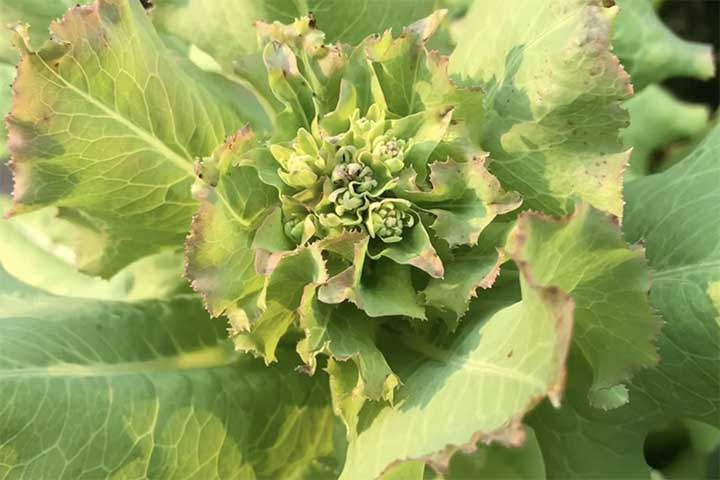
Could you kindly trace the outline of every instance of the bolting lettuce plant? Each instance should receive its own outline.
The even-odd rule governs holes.
[[[635,74],[640,88],[673,74],[712,75],[712,57],[705,46],[685,44],[665,32],[650,7],[592,0],[555,0],[450,2],[452,23],[436,1],[380,2],[242,0],[235,2],[101,0],[75,7],[38,0],[22,5],[7,1],[0,11],[40,23],[70,7],[41,47],[25,23],[13,26],[12,43],[20,53],[7,128],[15,187],[0,240],[0,401],[0,472],[4,478],[448,478],[651,478],[642,442],[660,424],[680,419],[716,442],[720,359],[720,223],[713,211],[718,199],[720,132],[716,127],[684,161],[660,174],[645,176],[645,155],[631,161],[631,145],[657,147],[675,132],[646,134],[651,117],[631,103]],[[651,38],[678,47],[662,56],[636,55],[657,45],[634,37],[633,22],[647,27]],[[14,61],[12,52],[0,50],[3,61]]]

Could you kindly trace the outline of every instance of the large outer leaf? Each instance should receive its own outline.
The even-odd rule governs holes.
[[[39,289],[59,295],[87,298],[125,300],[134,301],[155,298],[164,298],[181,290],[190,290],[181,275],[183,262],[182,256],[174,252],[165,252],[138,260],[108,280],[85,275],[77,271],[72,264],[74,256],[68,245],[72,240],[74,229],[72,225],[57,218],[55,209],[48,208],[0,222],[0,266],[19,280]],[[4,214],[10,203],[9,199],[0,196],[0,215]]]
[[[373,479],[395,462],[421,458],[439,467],[446,465],[453,452],[460,448],[472,449],[478,441],[499,441],[515,445],[522,443],[524,436],[521,425],[522,416],[546,395],[558,404],[563,388],[565,371],[564,366],[572,325],[573,301],[558,289],[537,287],[526,276],[523,282],[523,301],[498,311],[471,311],[450,343],[445,345],[409,334],[392,336],[385,350],[390,364],[404,383],[397,395],[395,406],[381,406],[361,417],[358,438],[351,442],[341,479]]]
[[[588,407],[584,394],[589,385],[589,367],[578,355],[571,361],[567,402],[560,411],[543,406],[529,420],[539,438],[549,476],[556,478],[650,478],[649,470],[643,459],[643,443],[647,432],[672,419],[688,417],[716,426],[720,412],[720,303],[713,294],[720,282],[720,218],[717,214],[720,191],[717,187],[720,182],[720,127],[717,127],[694,153],[680,164],[663,173],[632,181],[627,188],[628,204],[625,231],[630,240],[643,239],[650,265],[656,269],[651,290],[651,301],[666,320],[659,341],[661,362],[657,367],[639,372],[629,385],[630,403],[610,412],[604,412]]]
[[[533,213],[522,214],[518,221],[517,229],[509,247],[515,257],[526,262],[538,284],[558,286],[572,297],[576,304],[573,341],[594,369],[590,398],[592,403],[602,408],[609,408],[627,401],[624,388],[617,384],[628,379],[639,369],[656,365],[658,358],[654,341],[661,324],[653,314],[648,301],[649,273],[642,249],[631,249],[624,240],[616,221],[584,204],[569,218],[558,221]]]
[[[613,27],[612,43],[617,54],[631,75],[634,86],[639,90],[650,84],[675,76],[687,76],[703,79],[712,78],[715,69],[711,45],[686,41],[678,37],[662,23],[649,0],[616,0],[621,11]]]
[[[239,95],[234,102],[217,102],[206,89],[178,67],[159,39],[139,2],[120,0],[97,0],[91,6],[71,8],[62,21],[50,26],[55,38],[38,51],[31,50],[25,28],[19,27],[14,39],[23,54],[14,88],[13,112],[8,119],[10,135],[9,143],[15,172],[15,212],[20,213],[50,204],[64,207],[66,215],[97,233],[83,248],[96,250],[101,244],[103,252],[93,255],[85,250],[83,269],[108,276],[131,261],[149,253],[180,244],[196,206],[189,193],[195,157],[209,154],[225,137],[243,124],[242,104],[252,102],[251,97]]]
[[[316,16],[318,28],[325,32],[329,42],[340,41],[352,44],[358,43],[368,35],[390,28],[399,29],[413,21],[429,15],[436,6],[437,0],[395,0],[391,2],[383,0],[312,0],[300,2],[285,0],[215,0],[211,2],[204,0],[158,0],[153,15],[159,29],[177,37],[190,44],[195,44],[213,56],[228,71],[232,71],[232,62],[245,55],[255,52],[258,48],[256,32],[253,26],[256,21],[291,23],[294,19],[312,12]]]
[[[667,322],[660,339],[661,373],[648,372],[638,386],[657,403],[673,406],[677,415],[683,414],[707,421],[716,421],[720,406],[720,340],[720,306],[717,293],[720,282],[720,217],[717,210],[720,199],[720,127],[715,127],[704,142],[684,161],[665,172],[629,183],[627,190],[627,218],[625,230],[629,240],[643,240],[650,265],[655,271],[651,291],[651,301]]]
[[[198,301],[192,298],[134,304],[50,296],[36,292],[0,272],[0,405],[0,475],[4,478],[199,478],[294,478],[322,457],[330,454],[333,417],[326,399],[328,394],[322,379],[311,380],[288,369],[269,367],[235,353],[225,340],[223,324],[209,320]]]
[[[487,90],[486,110],[487,114],[482,134],[476,139],[493,160],[490,169],[506,187],[522,193],[525,206],[558,214],[572,211],[572,198],[579,198],[602,210],[622,216],[622,172],[629,153],[622,152],[618,139],[619,129],[627,125],[627,115],[620,107],[620,101],[630,96],[632,91],[629,79],[616,58],[609,51],[609,35],[607,19],[614,11],[601,8],[599,0],[484,0],[475,2],[468,13],[467,21],[473,30],[460,39],[450,63],[451,71],[481,82]]]

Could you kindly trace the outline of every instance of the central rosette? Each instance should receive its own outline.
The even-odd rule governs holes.
[[[361,116],[357,109],[349,120],[349,128],[344,132],[334,135],[313,134],[304,129],[299,130],[296,138],[287,146],[273,145],[270,150],[279,167],[278,174],[290,192],[283,198],[284,230],[287,236],[298,244],[312,237],[323,238],[347,231],[360,232],[386,243],[395,243],[402,240],[404,232],[419,221],[409,201],[398,198],[394,191],[399,182],[398,174],[405,168],[404,160],[406,152],[412,147],[412,139],[398,138],[380,111],[372,108],[368,116]]]

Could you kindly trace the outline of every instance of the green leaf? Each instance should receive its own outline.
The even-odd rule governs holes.
[[[661,87],[655,85],[651,85],[624,104],[631,116],[630,126],[623,132],[623,142],[625,146],[633,149],[630,164],[630,172],[639,175],[644,175],[649,173],[651,158],[658,150],[668,146],[675,141],[688,139],[699,135],[708,127],[710,112],[707,106],[698,104],[691,104],[677,99]]]
[[[622,212],[622,175],[629,153],[622,151],[618,138],[619,129],[627,126],[627,116],[619,104],[633,93],[629,78],[609,49],[609,28],[607,19],[613,12],[590,0],[528,0],[519,10],[516,3],[499,0],[476,1],[468,11],[467,22],[472,26],[459,41],[450,61],[450,71],[481,83],[486,91],[486,117],[482,132],[475,140],[492,158],[490,169],[506,188],[519,192],[524,197],[524,206],[554,214],[570,213],[573,209],[574,199],[581,199],[599,209],[620,216]]]
[[[677,415],[686,415],[713,424],[720,409],[720,379],[716,374],[720,366],[720,303],[717,298],[720,275],[720,218],[717,214],[720,191],[717,187],[720,179],[720,127],[715,127],[702,144],[683,162],[662,173],[630,182],[627,187],[627,218],[624,227],[628,239],[644,243],[650,265],[655,271],[649,298],[666,322],[659,341],[662,361],[660,368],[648,371],[638,386],[655,401]]]
[[[0,222],[0,265],[13,277],[40,290],[59,295],[75,297],[134,301],[163,298],[190,290],[182,276],[183,257],[179,252],[166,252],[142,258],[130,265],[108,280],[88,276],[77,271],[73,265],[75,255],[69,246],[77,232],[73,225],[58,218],[56,209],[48,208]],[[0,196],[0,216],[6,212],[10,205],[10,200]]]
[[[639,369],[654,366],[658,361],[654,340],[662,323],[653,315],[648,301],[649,273],[642,249],[628,247],[615,220],[584,204],[569,218],[556,221],[535,213],[526,213],[519,217],[516,231],[508,243],[511,257],[526,264],[536,282],[540,284],[557,286],[569,294],[575,303],[574,345],[580,350],[593,368],[593,381],[589,395],[591,403],[601,408],[612,408],[627,401],[627,397],[618,399],[615,395],[624,393],[624,387],[617,387]]]
[[[454,330],[468,310],[471,300],[476,297],[478,288],[487,289],[491,288],[500,272],[500,265],[505,262],[505,255],[498,249],[505,244],[507,234],[512,224],[494,223],[482,235],[480,244],[472,247],[466,247],[453,250],[451,259],[445,261],[445,276],[441,279],[431,279],[421,294],[425,304],[438,311],[439,316],[444,319],[450,329]]]
[[[51,296],[23,286],[0,270],[0,375],[3,412],[0,422],[0,473],[9,478],[186,478],[190,474],[203,478],[300,478],[312,465],[331,460],[333,415],[325,400],[327,393],[323,379],[310,379],[284,367],[269,367],[234,352],[226,340],[222,322],[210,321],[196,298],[130,303]]]
[[[259,214],[267,210],[278,193],[261,181],[256,170],[249,165],[239,165],[254,151],[254,138],[248,130],[243,130],[229,139],[212,157],[198,166],[199,182],[196,187],[196,192],[202,202],[200,210],[193,219],[191,231],[186,243],[186,276],[191,280],[193,288],[204,297],[207,309],[214,318],[225,313],[236,330],[248,330],[251,321],[260,314],[259,297],[266,280],[255,272],[256,255],[252,245],[254,233],[251,229],[259,224]]]
[[[391,365],[404,384],[396,396],[394,406],[379,406],[361,418],[358,438],[350,443],[346,463],[341,478],[363,479],[375,478],[397,460],[421,459],[438,466],[445,465],[454,451],[469,448],[479,441],[499,441],[512,445],[520,445],[525,437],[521,425],[522,416],[541,398],[548,396],[557,404],[562,394],[565,358],[569,344],[572,325],[572,300],[558,289],[537,287],[526,277],[523,281],[523,301],[503,309],[471,311],[452,340],[444,342],[436,337],[404,332],[389,335],[384,349]]]
[[[346,304],[336,307],[321,303],[317,300],[316,289],[311,286],[306,289],[300,309],[300,325],[306,336],[298,345],[297,350],[306,365],[310,373],[314,373],[316,366],[316,356],[320,353],[325,353],[331,357],[327,370],[330,375],[330,386],[335,410],[347,427],[348,439],[356,435],[357,416],[366,400],[387,400],[392,402],[395,389],[401,383],[388,365],[382,353],[375,344],[375,330],[377,326],[372,320],[353,307]]]
[[[8,121],[13,168],[15,172],[14,213],[22,213],[48,205],[63,207],[66,216],[94,231],[93,241],[83,245],[88,263],[80,266],[86,271],[108,276],[139,257],[181,244],[196,205],[190,196],[194,158],[207,155],[221,143],[227,133],[237,130],[245,121],[242,104],[248,102],[248,96],[239,96],[234,102],[216,101],[213,94],[177,65],[155,32],[139,2],[99,0],[89,6],[71,8],[62,22],[52,23],[53,39],[38,51],[31,48],[25,27],[17,27],[14,41],[23,54],[14,88],[14,106]]]
[[[318,248],[311,247],[299,249],[282,257],[266,279],[265,284],[258,301],[261,313],[247,325],[233,326],[231,337],[237,349],[243,351],[248,351],[263,357],[267,363],[276,361],[275,352],[279,341],[298,320],[298,311],[307,284],[317,285],[324,282],[327,278],[324,262]]]
[[[542,454],[536,436],[531,428],[526,428],[527,437],[522,446],[510,448],[496,444],[487,446],[483,445],[479,446],[477,451],[468,455],[460,453],[453,456],[448,467],[448,473],[442,478],[449,480],[489,479],[516,480],[542,480],[546,478]]]
[[[527,419],[535,432],[542,454],[548,478],[627,479],[650,480],[650,471],[643,454],[643,444],[648,428],[647,420],[656,420],[653,404],[633,392],[629,403],[608,412],[595,408],[587,403],[587,393],[593,377],[592,369],[578,352],[568,360],[569,380],[562,408],[554,409],[550,404],[542,404]]]
[[[715,69],[711,45],[687,41],[678,37],[662,23],[649,0],[617,0],[620,11],[613,27],[612,42],[615,51],[630,74],[635,88],[639,90],[653,83],[657,83],[674,76],[687,76],[705,80],[714,76]]]
[[[461,245],[476,245],[482,232],[497,216],[517,209],[523,201],[516,192],[505,192],[496,178],[489,173],[485,166],[486,158],[478,157],[464,163],[458,163],[449,158],[444,162],[432,163],[430,178],[433,188],[429,191],[422,191],[416,187],[414,177],[406,180],[406,185],[400,184],[402,188],[397,191],[399,196],[412,201],[435,216],[435,220],[431,227],[439,238],[444,239],[452,248]]]
[[[441,260],[431,242],[428,234],[421,222],[417,222],[414,226],[403,233],[403,240],[397,243],[383,244],[378,250],[370,249],[370,258],[377,259],[384,257],[402,265],[410,265],[424,271],[433,278],[441,278],[444,274],[444,267]]]
[[[187,43],[196,45],[216,58],[228,71],[232,71],[233,61],[258,49],[256,32],[252,27],[255,21],[260,20],[267,22],[276,21],[291,23],[296,18],[313,13],[318,27],[326,33],[328,42],[340,41],[355,45],[371,34],[391,28],[396,31],[415,20],[429,15],[436,6],[436,0],[404,0],[392,2],[381,0],[361,0],[349,3],[343,0],[310,0],[306,2],[290,2],[283,0],[220,0],[209,3],[202,0],[158,0],[153,16],[158,29],[182,39]]]
[[[632,181],[626,186],[628,205],[624,229],[629,240],[643,240],[650,265],[655,270],[650,295],[652,304],[666,320],[658,342],[661,361],[657,367],[641,371],[628,383],[630,403],[609,412],[594,409],[587,404],[586,393],[590,383],[590,367],[581,355],[571,356],[568,393],[562,409],[556,410],[545,404],[528,419],[538,436],[549,478],[649,478],[649,470],[643,455],[643,443],[648,432],[667,422],[682,418],[690,418],[716,427],[720,412],[720,382],[717,373],[720,369],[720,311],[717,292],[720,281],[719,257],[720,219],[716,213],[720,193],[717,188],[720,172],[717,160],[720,150],[720,128],[715,128],[702,145],[683,162],[663,173]]]

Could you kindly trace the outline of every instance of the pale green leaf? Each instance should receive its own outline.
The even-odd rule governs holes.
[[[468,29],[451,58],[449,70],[482,84],[486,90],[486,117],[482,132],[475,141],[491,155],[490,171],[507,187],[523,195],[525,206],[556,214],[572,212],[573,199],[581,199],[600,209],[620,216],[622,212],[622,173],[629,153],[622,151],[618,138],[619,130],[627,125],[627,115],[620,107],[620,102],[631,95],[632,90],[628,76],[610,51],[608,18],[615,11],[603,8],[596,0],[529,0],[521,3],[498,0],[483,0],[474,3],[468,13]]]
[[[523,280],[523,301],[498,311],[471,311],[452,340],[444,342],[436,337],[406,332],[396,333],[385,339],[390,366],[397,372],[404,384],[397,394],[394,406],[378,406],[373,411],[363,412],[356,440],[351,441],[342,478],[363,479],[375,478],[397,460],[421,459],[442,466],[456,449],[483,441],[500,441],[513,445],[520,445],[524,437],[521,425],[522,416],[541,398],[548,396],[557,404],[562,393],[565,358],[569,344],[572,325],[572,300],[557,289],[537,287]]]
[[[155,32],[140,3],[117,0],[98,0],[90,6],[71,8],[62,21],[52,24],[53,39],[38,51],[29,46],[26,29],[18,27],[14,40],[22,53],[15,88],[13,111],[8,120],[10,135],[9,144],[16,176],[14,195],[16,214],[48,205],[55,205],[67,210],[66,216],[94,231],[94,241],[83,246],[85,250],[93,247],[95,253],[82,252],[88,259],[82,266],[87,271],[108,276],[139,257],[181,244],[196,205],[190,196],[194,158],[207,155],[245,122],[243,103],[250,101],[248,96],[238,96],[234,102],[216,101],[213,93],[178,66]]]
[[[7,220],[0,221],[0,265],[10,274],[21,281],[46,292],[64,296],[135,301],[162,297],[189,290],[182,276],[183,259],[181,253],[169,251],[143,258],[130,265],[108,280],[88,276],[77,271],[73,265],[75,256],[70,246],[76,233],[74,226],[58,218],[55,208],[47,208]],[[0,215],[6,213],[11,201],[0,196]]]
[[[582,352],[594,370],[592,386],[589,394],[591,403],[601,408],[610,408],[624,402],[615,397],[624,391],[617,385],[629,379],[639,369],[653,366],[659,361],[654,340],[661,326],[660,320],[653,315],[648,301],[649,271],[642,249],[630,247],[624,240],[615,220],[588,206],[582,204],[571,217],[557,221],[535,213],[527,213],[520,216],[513,238],[508,243],[512,258],[525,263],[538,284],[557,286],[570,295],[575,303],[574,345]]]
[[[678,37],[662,23],[649,0],[616,0],[620,12],[613,26],[612,43],[616,53],[625,67],[631,75],[634,87],[639,90],[649,85],[673,76],[687,76],[706,80],[713,77],[715,69],[711,45],[687,41]]]
[[[327,394],[323,379],[310,379],[286,368],[269,367],[236,353],[225,339],[223,323],[209,320],[196,298],[128,303],[51,296],[23,287],[0,270],[0,352],[0,377],[3,414],[0,418],[0,475],[7,479],[22,478],[94,479],[99,478],[302,478],[304,472],[322,462],[331,461],[333,417],[325,399]]]

